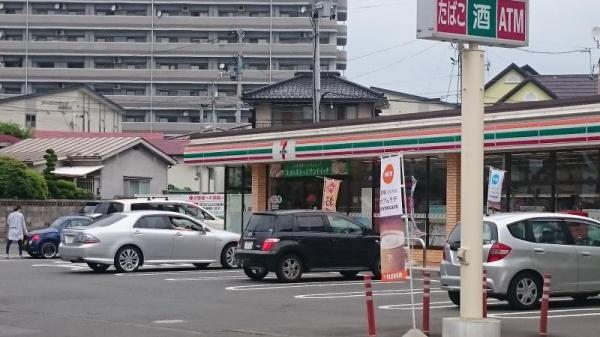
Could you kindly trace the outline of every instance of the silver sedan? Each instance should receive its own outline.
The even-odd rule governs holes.
[[[112,264],[120,272],[133,272],[144,264],[169,263],[191,263],[200,269],[218,261],[225,268],[235,268],[235,252],[240,235],[235,233],[213,229],[193,218],[179,213],[156,211],[135,211],[137,212],[116,213],[95,222],[88,227],[72,228],[63,231],[59,251],[62,259],[73,262],[86,262],[94,271],[104,271]]]

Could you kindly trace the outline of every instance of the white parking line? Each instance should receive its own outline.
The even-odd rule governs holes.
[[[86,269],[90,268],[86,265],[69,263],[67,264],[33,264],[32,267],[52,267],[67,268],[73,270],[79,270]]]
[[[245,291],[266,290],[283,289],[313,287],[320,287],[343,286],[352,286],[361,285],[364,283],[361,281],[339,282],[325,281],[323,282],[314,282],[299,284],[277,284],[269,285],[261,284],[247,285],[227,287],[226,290],[235,291]],[[386,282],[382,284],[388,284],[405,283],[407,282]],[[382,282],[372,282],[378,284]]]
[[[596,308],[588,308],[566,309],[559,309],[549,310],[548,314],[548,318],[566,318],[579,317],[600,316],[600,308],[598,307]],[[492,314],[488,315],[490,318],[507,319],[540,319],[540,311],[523,311],[521,312],[509,312]],[[596,312],[586,313],[584,312],[594,311]],[[561,314],[563,313],[573,313],[571,314]]]
[[[144,269],[140,269],[138,273],[115,273],[114,276],[138,277],[145,276],[155,276],[170,275],[193,274],[209,274],[232,273],[239,273],[238,270],[195,270],[171,271],[167,271],[163,272],[158,271],[148,272],[144,272]],[[147,267],[150,269],[156,269],[151,266]]]
[[[430,309],[454,308],[459,308],[450,301],[442,301],[440,302],[430,302]],[[378,308],[382,310],[411,310],[411,303],[405,304],[389,305],[379,306]],[[487,304],[497,304],[502,303],[501,301],[490,299]],[[415,308],[418,310],[422,310],[422,302],[415,303]]]
[[[237,279],[243,279],[248,278],[245,276],[205,276],[207,277],[186,278],[168,278],[164,280],[169,281],[195,281],[212,280],[216,280]]]
[[[187,322],[184,320],[174,319],[172,320],[156,320],[151,322],[151,323],[156,324],[176,324],[183,323]]]
[[[326,293],[308,294],[294,296],[295,298],[302,299],[337,299],[344,298],[365,297],[365,291],[359,291],[357,292]],[[404,289],[399,290],[377,290],[373,291],[373,296],[396,296],[411,295],[410,290]],[[424,293],[421,291],[415,291],[412,293],[416,295]],[[440,290],[441,291],[431,291],[431,293],[444,292]]]

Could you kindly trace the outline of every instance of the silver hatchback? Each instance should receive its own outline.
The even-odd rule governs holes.
[[[487,283],[489,296],[508,301],[512,307],[519,309],[530,309],[537,306],[541,293],[544,273],[549,273],[552,277],[551,296],[571,296],[576,300],[583,301],[589,297],[600,294],[600,222],[587,218],[573,215],[552,213],[505,213],[484,217],[483,245],[484,268],[487,272]],[[444,258],[440,268],[442,289],[448,290],[449,296],[453,303],[460,305],[460,265],[457,258],[457,251],[460,246],[460,224],[454,228],[444,248]]]
[[[167,263],[191,263],[199,268],[203,268],[214,262],[218,262],[225,268],[236,267],[235,255],[239,234],[213,229],[193,218],[179,213],[155,211],[135,211],[137,212],[116,213],[99,220],[86,227],[65,229],[62,234],[59,250],[62,259],[73,262],[86,262],[94,271],[104,271],[112,264],[119,272],[133,272],[144,264]]]

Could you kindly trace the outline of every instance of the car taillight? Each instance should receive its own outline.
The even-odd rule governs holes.
[[[504,244],[500,243],[494,243],[490,249],[487,260],[488,263],[498,261],[503,259],[504,258],[511,252],[512,248]]]
[[[90,243],[97,243],[101,241],[97,238],[89,234],[80,234],[77,241],[81,243],[87,244]]]
[[[264,251],[269,251],[273,249],[276,244],[280,241],[280,239],[274,238],[270,238],[263,241],[263,242],[261,250]]]
[[[36,234],[31,237],[31,241],[39,241],[40,239],[40,235],[38,234]]]

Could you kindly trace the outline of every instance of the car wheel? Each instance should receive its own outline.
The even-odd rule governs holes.
[[[527,310],[535,308],[538,304],[539,300],[541,297],[541,282],[539,276],[530,272],[525,272],[519,274],[514,277],[509,286],[507,297],[508,301],[513,308],[521,310]]]
[[[341,271],[340,273],[344,278],[348,279],[352,279],[352,278],[356,277],[359,272],[357,271]]]
[[[54,258],[56,257],[58,252],[58,248],[56,244],[54,242],[50,241],[45,241],[47,242],[42,243],[41,250],[41,256],[45,259],[49,259]]]
[[[115,257],[115,262],[114,260],[115,268],[120,272],[133,272],[137,270],[141,266],[142,262],[142,255],[139,249],[135,247],[131,246],[126,246],[119,249]]]
[[[269,272],[266,268],[262,267],[260,268],[243,268],[244,272],[250,279],[255,280],[261,280],[265,278]]]
[[[448,291],[448,296],[451,302],[455,305],[460,306],[460,292],[458,291]]]
[[[282,258],[279,261],[276,272],[277,277],[280,281],[287,282],[296,282],[302,277],[303,267],[301,259],[296,255],[287,255]]]
[[[381,265],[380,260],[378,257],[377,259],[374,264],[374,265],[371,269],[372,275],[373,273],[372,279],[376,280],[380,280],[381,278]]]
[[[223,268],[228,269],[237,268],[237,265],[235,255],[237,246],[233,243],[231,243],[226,245],[223,249],[221,253],[220,261]]]
[[[88,262],[87,264],[93,271],[98,272],[102,272],[106,271],[109,267],[109,265],[105,264],[96,263]]]
[[[193,265],[198,269],[206,269],[208,267],[209,263],[194,263]]]

